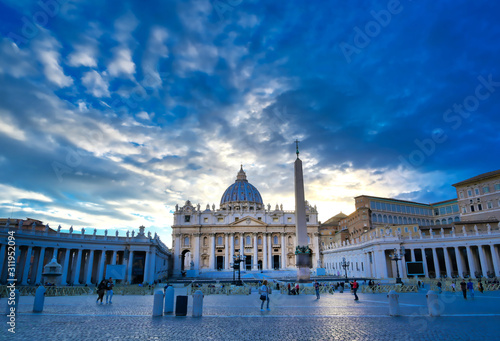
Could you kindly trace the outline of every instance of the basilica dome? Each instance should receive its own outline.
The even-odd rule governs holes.
[[[246,175],[241,166],[241,168],[237,175],[236,181],[231,185],[227,188],[222,197],[220,205],[222,209],[230,209],[231,206],[238,209],[258,209],[262,208],[263,204],[262,198],[259,192],[253,185],[249,183],[246,177]]]

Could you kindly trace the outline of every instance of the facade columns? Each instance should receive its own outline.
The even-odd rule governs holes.
[[[91,279],[92,281],[93,264],[94,258],[94,251],[93,248],[90,252],[87,264],[88,264],[87,269],[86,277],[84,280],[86,284],[90,286],[92,284]]]
[[[286,250],[285,237],[285,233],[281,233],[281,269],[283,269],[283,270],[287,268],[286,263]]]
[[[313,233],[313,237],[314,242],[313,242],[315,254],[314,261],[315,259],[315,267],[318,268],[318,263],[320,258],[319,243],[319,233],[315,232],[317,233]]]
[[[134,251],[130,251],[129,255],[127,271],[127,277],[126,281],[130,284],[132,284],[132,273],[133,261]]]
[[[235,254],[234,237],[234,233],[230,233],[230,260],[232,261]]]
[[[463,278],[463,271],[464,273],[463,263],[460,250],[459,247],[455,247],[455,252],[457,264],[458,276],[462,278]]]
[[[80,279],[79,281],[81,265],[83,250],[78,249],[77,252],[77,260],[75,272],[73,275],[73,283],[76,284],[80,284]]]
[[[213,270],[217,269],[216,268],[216,260],[215,255],[216,251],[215,244],[215,235],[216,234],[212,233],[210,235],[210,246],[211,244],[210,253],[210,261],[209,268]]]
[[[41,247],[39,256],[37,269],[36,273],[35,284],[40,283],[41,283],[41,279],[43,270],[45,254],[46,247]]]
[[[33,247],[29,246],[26,253],[25,263],[23,271],[22,281],[21,284],[23,285],[27,285],[28,283],[27,281],[28,279],[30,267],[31,258],[32,254],[32,248]]]
[[[98,275],[97,282],[100,282],[103,278],[104,280],[104,271],[106,255],[106,251],[104,250],[102,250],[99,264],[99,270]]]
[[[498,253],[495,247],[495,245],[491,244],[493,245],[490,245],[491,252],[495,276],[497,276],[500,272],[499,258]]]
[[[388,278],[387,263],[387,262],[384,250],[378,250],[376,253],[376,257],[377,271],[377,275],[381,277],[382,278]]]
[[[117,251],[114,250],[112,253],[111,265],[116,265],[116,261]]]
[[[58,253],[59,248],[58,250],[58,248],[53,248],[53,250],[51,260],[55,258],[57,262]]]
[[[194,236],[194,246],[193,255],[194,259],[193,261],[195,270],[199,270],[200,268],[200,240],[201,234],[199,233],[195,233]]]
[[[272,235],[270,234],[268,234],[268,255],[269,253],[268,262],[268,268],[272,270],[273,269],[273,265],[272,247]]]
[[[151,259],[150,252],[148,249],[146,252],[145,260],[144,273],[143,278],[143,282],[144,282],[148,284],[150,283],[148,282],[150,270],[151,264],[150,265]]]
[[[482,245],[478,245],[478,253],[479,255],[481,268],[483,277],[487,278],[488,267],[484,250]]]
[[[267,233],[263,233],[263,259],[262,263],[263,269],[268,269],[268,265],[267,256],[268,258],[267,251]]]
[[[467,244],[466,248],[468,261],[470,272],[470,277],[472,278],[476,278],[475,271],[476,273],[476,269],[474,260],[471,248]]]
[[[243,233],[240,233],[239,236],[240,243],[239,244],[240,252],[240,256],[243,256],[243,261],[239,263],[240,267],[240,271],[244,271],[245,269],[246,261],[246,257],[244,251],[244,238]]]
[[[227,233],[225,233],[225,246],[224,244],[225,252],[225,262],[224,269],[227,270],[230,268],[229,263],[230,263],[229,248],[229,234]]]
[[[67,277],[69,266],[69,259],[71,251],[71,249],[65,249],[65,253],[64,262],[62,265],[63,272],[62,274],[61,281],[61,285],[67,285]]]
[[[415,255],[415,251],[413,247],[411,250],[410,248],[411,256],[411,261],[414,262],[416,261]]]
[[[429,275],[429,271],[428,269],[426,256],[425,252],[425,248],[422,248],[421,250],[423,265],[424,265],[424,269],[425,277],[430,278]]]
[[[181,268],[181,260],[182,260],[180,252],[180,234],[175,234],[175,242],[174,261],[174,271],[176,274],[180,274]]]
[[[441,276],[440,271],[439,260],[438,260],[436,248],[432,248],[433,259],[435,272],[436,276],[435,278],[440,278]]]
[[[254,271],[258,270],[258,255],[257,238],[257,233],[253,233],[253,242],[254,246],[253,261],[252,267]]]
[[[451,263],[448,251],[448,249],[445,245],[443,248],[445,262],[446,272],[447,278],[452,278],[452,272]]]

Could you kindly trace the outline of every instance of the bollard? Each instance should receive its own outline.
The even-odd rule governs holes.
[[[36,291],[34,303],[33,308],[33,312],[43,312],[45,294],[46,290],[44,287],[45,286],[39,286]]]
[[[204,296],[202,292],[199,290],[197,290],[193,295],[193,312],[192,316],[195,317],[201,317],[203,312],[203,300]]]
[[[387,297],[389,298],[389,315],[392,316],[400,316],[400,312],[399,301],[398,302],[399,295],[393,290],[392,290],[388,293]]]
[[[163,314],[163,293],[161,290],[157,290],[154,294],[153,311],[153,316],[162,316]]]
[[[10,291],[8,292],[7,297],[6,313],[9,314],[13,311],[14,311],[14,315],[18,313],[19,303],[20,293],[18,289],[15,289],[14,292]],[[14,304],[10,305],[9,304],[11,301],[8,299],[13,296],[14,296]]]
[[[426,296],[427,297],[427,301],[429,316],[440,316],[441,314],[439,307],[439,303],[437,294],[433,291],[429,290]]]
[[[165,296],[164,313],[169,314],[170,314],[174,312],[174,288],[171,286],[169,286],[165,291]]]

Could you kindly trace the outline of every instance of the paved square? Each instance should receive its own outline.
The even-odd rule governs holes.
[[[491,340],[499,340],[500,304],[500,292],[476,293],[476,298],[465,301],[459,293],[439,295],[442,316],[434,318],[428,317],[425,293],[401,294],[399,298],[402,317],[388,317],[388,302],[386,294],[359,294],[360,300],[356,303],[348,292],[323,295],[318,301],[313,295],[288,296],[275,293],[271,295],[271,311],[261,312],[258,295],[240,296],[211,295],[204,297],[203,318],[192,318],[192,297],[189,296],[188,317],[176,317],[171,315],[152,318],[153,296],[127,296],[115,295],[111,305],[96,305],[94,296],[64,297],[46,297],[43,313],[32,313],[34,297],[21,297],[19,314],[16,319],[16,334],[8,333],[5,314],[1,318],[0,340],[281,340]],[[5,311],[6,300],[2,299],[0,308]]]

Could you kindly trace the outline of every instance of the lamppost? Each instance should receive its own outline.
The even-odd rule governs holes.
[[[394,248],[394,250],[393,254],[390,255],[391,260],[396,262],[396,267],[397,273],[396,282],[397,284],[401,284],[402,282],[399,271],[398,262],[400,260],[402,260],[405,254],[405,248],[402,246],[399,252],[398,252],[397,248]]]
[[[348,281],[347,270],[347,269],[350,265],[350,263],[348,260],[347,262],[344,256],[341,263],[341,265],[344,269],[345,270],[345,274],[346,282]]]
[[[232,266],[233,270],[233,283],[236,285],[242,285],[240,277],[240,263],[243,262],[244,258],[243,255],[233,255],[233,263],[229,264]],[[235,283],[235,273],[237,269],[238,271],[238,282]]]

